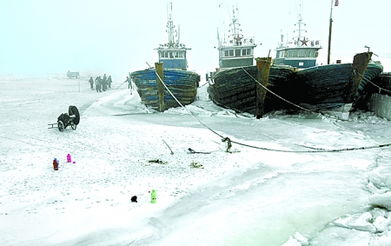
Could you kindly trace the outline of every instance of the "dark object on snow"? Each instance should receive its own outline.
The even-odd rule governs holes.
[[[132,196],[131,198],[131,202],[136,202],[137,204],[137,196]]]
[[[71,106],[73,105],[69,106],[68,110],[68,114],[72,117],[74,116],[73,121],[74,124],[77,125],[79,124],[80,120],[80,115],[78,110],[76,106]]]
[[[225,142],[227,142],[227,145],[226,152],[230,152],[230,150],[232,146],[231,140],[227,137],[224,138],[220,141]]]
[[[211,152],[197,151],[193,150],[192,148],[188,148],[189,153],[192,154],[210,154]]]
[[[79,125],[80,119],[80,115],[78,110],[76,106],[72,106],[71,104],[68,109],[68,113],[63,113],[58,117],[57,122],[57,123],[49,123],[48,125],[50,126],[49,129],[54,128],[56,124],[59,130],[60,131],[64,131],[65,128],[69,126],[74,130],[76,130],[78,123]]]
[[[154,160],[150,160],[147,162],[151,163],[166,164],[168,163],[159,159],[152,159]]]

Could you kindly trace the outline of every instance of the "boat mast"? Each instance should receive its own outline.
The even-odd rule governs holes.
[[[170,2],[170,4],[168,12],[168,17],[167,26],[166,24],[167,29],[166,31],[168,34],[168,43],[169,45],[173,45],[175,42],[174,38],[175,34],[175,25],[173,24],[172,15],[172,2]]]
[[[332,27],[332,23],[333,21],[332,16],[333,8],[333,4],[334,0],[331,0],[330,18],[329,21],[329,30],[328,45],[328,49],[327,64],[330,64],[330,59],[331,43]],[[338,6],[338,0],[335,0],[335,6]]]
[[[298,16],[298,20],[297,24],[298,28],[297,26],[298,29],[294,30],[298,32],[297,40],[296,41],[298,46],[301,39],[303,30],[304,32],[306,31],[302,28],[303,24],[305,27],[305,25],[302,18],[302,5],[300,2],[299,8],[300,8]]]
[[[234,45],[238,45],[237,46],[241,45],[241,41],[243,37],[242,32],[241,34],[242,30],[240,27],[239,21],[237,16],[238,8],[236,7],[237,8],[233,8],[232,17],[232,21],[230,25],[231,29],[230,31],[231,33],[230,35],[234,43]]]

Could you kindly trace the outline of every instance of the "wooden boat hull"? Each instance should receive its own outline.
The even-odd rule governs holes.
[[[374,104],[373,102],[377,102],[375,104],[384,104],[384,100],[379,98],[385,98],[380,95],[391,96],[391,72],[386,72],[388,73],[381,73],[368,83],[367,83],[360,101],[359,100],[358,108],[365,110],[369,110],[374,111],[374,106],[370,104]],[[373,98],[377,98],[374,101]]]
[[[373,83],[379,87],[377,87],[371,84],[367,86],[371,88],[370,89],[372,93],[377,92],[377,93],[386,95],[391,96],[391,72],[386,72],[388,73],[382,73],[380,74],[372,80]],[[386,90],[379,89],[382,88]]]
[[[369,63],[363,74],[361,80],[355,89],[352,81],[354,75],[352,63],[347,63],[345,64],[333,64],[313,67],[301,70],[297,72],[295,77],[297,88],[297,94],[299,97],[298,102],[309,106],[314,110],[326,110],[340,107],[346,104],[353,104],[359,101],[361,97],[365,94],[365,90],[366,84],[382,72],[382,65],[378,63]]]
[[[257,76],[257,66],[247,66],[245,67],[234,68],[222,70],[215,73],[213,77],[213,82],[209,84],[208,93],[211,100],[217,105],[240,112],[247,112],[255,115],[256,111],[256,86],[257,82],[253,79]],[[295,69],[289,66],[271,66],[269,74],[269,84],[268,88],[277,94],[288,97],[289,91],[287,84],[291,82]],[[264,113],[268,112],[272,110],[280,109],[286,107],[286,103],[279,99],[267,92],[264,107]]]
[[[200,76],[196,73],[186,70],[164,69],[164,76],[163,81],[169,89],[182,105],[186,105],[191,104],[195,100],[200,79]],[[158,87],[157,83],[158,79],[156,74],[155,69],[144,69],[146,70],[141,70],[131,73],[131,78],[137,87],[137,91],[140,96],[141,100],[145,105],[157,110],[159,109],[159,104]],[[164,106],[163,110],[180,106],[176,100],[171,95],[164,87]]]

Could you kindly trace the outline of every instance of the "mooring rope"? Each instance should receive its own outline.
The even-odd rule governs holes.
[[[227,147],[226,152],[230,152],[230,148],[232,147],[232,143],[234,143],[242,146],[260,150],[277,152],[294,153],[317,153],[338,152],[353,151],[379,148],[390,147],[391,143],[375,145],[370,146],[358,147],[345,148],[337,149],[333,149],[315,148],[311,150],[286,150],[270,148],[256,146],[236,141],[232,141],[231,139],[220,134],[204,123],[198,118],[179,101],[167,86],[159,75],[155,70],[156,75],[163,85],[178,104],[182,107],[194,118],[203,126],[215,134],[220,137],[222,142],[227,142]],[[269,90],[268,89],[262,85],[265,89]],[[250,75],[253,79],[255,78]],[[274,95],[278,96],[277,94]]]
[[[155,69],[155,73],[158,78],[169,93],[179,105],[183,108],[194,118],[202,125],[217,135],[221,138],[223,139],[224,137],[220,134],[208,126],[199,119],[189,110],[179,101],[167,86],[159,75]]]
[[[255,78],[243,67],[241,67],[244,72],[252,79],[264,89],[273,95],[287,103],[296,107],[302,110],[310,112],[315,112],[315,111],[305,108],[286,99],[280,96],[265,86],[261,83]]]
[[[239,145],[247,147],[261,150],[278,152],[293,153],[320,153],[335,152],[339,152],[354,151],[359,150],[374,149],[379,148],[390,147],[391,143],[375,145],[370,146],[356,147],[345,148],[337,149],[333,149],[315,148],[312,150],[286,150],[269,148],[250,145],[235,141],[231,141],[231,143],[235,143]]]
[[[361,78],[363,80],[368,83],[369,83],[374,86],[378,88],[379,90],[379,94],[382,90],[383,91],[390,93],[391,93],[391,90],[389,90],[385,88],[381,87],[377,85],[372,81],[364,77],[364,75],[359,73],[359,75]]]

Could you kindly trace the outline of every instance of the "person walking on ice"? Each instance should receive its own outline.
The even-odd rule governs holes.
[[[90,89],[93,90],[93,87],[94,81],[92,77],[90,77],[89,81],[90,85]]]
[[[128,89],[130,89],[130,94],[132,95],[133,86],[132,85],[132,81],[130,77],[128,76],[127,76],[125,81],[123,81],[128,83]]]

